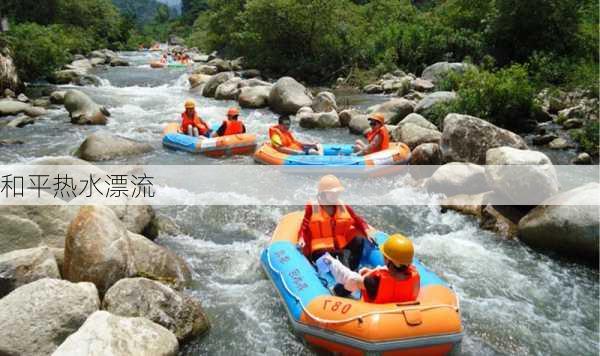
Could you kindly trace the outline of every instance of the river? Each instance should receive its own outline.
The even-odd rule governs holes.
[[[355,209],[373,225],[389,232],[401,231],[414,239],[417,256],[428,266],[452,285],[460,296],[465,333],[461,355],[595,355],[599,349],[599,271],[534,252],[517,241],[501,240],[492,233],[481,230],[475,220],[452,212],[442,214],[433,197],[425,192],[403,185],[399,179],[394,186],[394,197],[399,202],[412,201],[413,205],[383,206],[359,206]],[[189,262],[193,269],[194,282],[190,292],[201,300],[214,326],[208,335],[183,347],[180,355],[313,355],[312,351],[293,335],[287,321],[287,315],[277,294],[260,267],[259,256],[281,216],[300,207],[242,206],[173,206],[156,208],[159,213],[174,219],[181,233],[161,236],[159,242],[170,247]],[[62,108],[51,110],[49,115],[18,131],[0,130],[0,139],[19,138],[26,144],[2,147],[1,163],[25,162],[38,157],[72,154],[86,136],[97,130],[105,130],[155,145],[151,153],[109,162],[116,164],[254,164],[251,157],[214,159],[163,149],[160,143],[163,124],[177,120],[184,100],[189,97],[186,71],[181,69],[153,70],[147,64],[154,54],[130,52],[121,54],[131,62],[132,67],[110,68],[96,73],[102,80],[102,86],[80,88],[97,102],[107,106],[112,114],[106,127],[79,126],[71,125],[66,111]],[[258,132],[258,142],[265,141],[268,128],[277,116],[265,110],[241,110],[249,132]],[[295,128],[301,138],[333,143],[350,143],[356,138],[343,129],[312,131]],[[191,95],[198,102],[200,115],[212,122],[221,121],[230,103]],[[383,101],[385,96],[350,96],[351,103],[364,107]],[[315,189],[307,183],[304,189]]]

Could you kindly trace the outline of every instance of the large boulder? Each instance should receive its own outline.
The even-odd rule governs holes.
[[[200,335],[209,330],[209,322],[199,302],[186,294],[176,291],[161,283],[144,278],[127,278],[119,281],[108,290],[104,297],[102,307],[106,311],[116,315],[130,317],[144,317],[170,330],[177,338],[181,342]]]
[[[432,109],[438,105],[451,102],[456,100],[457,96],[455,92],[447,91],[438,91],[430,94],[426,96],[419,102],[415,108],[415,112],[419,113],[426,116],[430,113]]]
[[[508,202],[520,205],[537,205],[542,201],[558,193],[559,187],[558,179],[553,165],[549,158],[541,152],[526,150],[521,150],[510,147],[499,147],[491,149],[486,152],[486,179],[490,187],[496,192],[508,198]]]
[[[15,290],[0,300],[0,355],[49,355],[71,334],[75,332],[85,321],[88,316],[99,309],[100,303],[97,290],[92,283],[73,283],[56,279],[44,278],[25,285]]]
[[[312,95],[308,89],[291,77],[282,77],[274,84],[270,92],[269,99],[270,108],[275,112],[279,114],[294,114],[302,107],[312,105]]]
[[[383,103],[372,106],[367,109],[368,113],[373,113],[377,112],[383,114],[385,118],[385,123],[391,125],[395,125],[403,119],[408,115],[413,112],[415,107],[414,103],[410,101],[403,98],[396,98]]]
[[[55,91],[50,94],[50,102],[53,104],[61,105],[65,103],[64,102],[67,91],[66,91],[58,90],[60,91]]]
[[[440,166],[426,182],[426,187],[429,192],[442,193],[447,196],[451,196],[459,194],[475,194],[488,191],[490,190],[486,181],[485,172],[484,168],[475,164],[454,162]]]
[[[223,72],[212,76],[210,80],[205,84],[203,88],[202,95],[206,97],[214,97],[217,89],[220,85],[226,82],[234,77],[233,72]]]
[[[238,97],[238,102],[241,107],[246,108],[258,108],[267,107],[269,103],[269,95],[271,90],[271,86],[249,86],[241,88]]]
[[[12,58],[10,51],[6,48],[2,48],[0,51],[0,93],[2,93],[7,89],[11,90],[14,92],[18,91],[22,85],[17,73],[17,69]]]
[[[300,112],[296,115],[299,120],[299,125],[304,128],[318,128],[322,129],[340,127],[339,117],[336,111],[333,110],[328,112],[322,112],[314,113],[306,111],[304,112]]]
[[[367,94],[376,94],[383,93],[383,88],[381,84],[369,84],[365,86],[361,89]]]
[[[86,75],[85,71],[78,69],[66,69],[64,70],[59,70],[54,72],[51,76],[50,81],[55,84],[64,84],[77,83],[80,79],[82,77]]]
[[[110,62],[110,66],[114,67],[117,66],[128,66],[130,65],[128,61],[122,58],[116,57],[118,58],[112,58]]]
[[[456,63],[443,62],[439,62],[426,67],[423,71],[421,77],[426,80],[435,83],[442,79],[451,72],[459,73],[461,74],[470,69],[476,67],[471,64],[458,62]]]
[[[427,92],[432,91],[435,87],[435,85],[430,81],[425,79],[419,78],[418,78],[411,81],[411,88],[416,91],[421,92]]]
[[[197,74],[214,75],[218,73],[219,72],[217,68],[217,67],[209,65],[201,65],[193,70],[193,74]]]
[[[409,77],[398,78],[394,78],[381,81],[381,86],[384,92],[389,93],[395,92],[397,96],[402,96],[407,93],[410,89],[411,78]]]
[[[324,112],[337,111],[337,107],[335,95],[333,93],[326,91],[317,94],[317,96],[313,99],[312,106],[311,106],[314,112],[319,113]]]
[[[439,144],[441,140],[442,134],[436,129],[434,130],[411,123],[406,123],[402,125],[398,125],[395,129],[392,130],[391,135],[394,142],[402,142],[408,145],[412,149],[424,143],[432,143]]]
[[[442,142],[441,147],[446,161],[451,161],[470,162],[484,165],[488,149],[504,146],[520,149],[528,149],[527,145],[523,139],[518,135],[514,133],[496,126],[488,122],[478,118],[466,115],[454,114],[448,114],[443,121]]]
[[[68,337],[52,355],[57,356],[79,356],[83,354],[90,356],[118,356],[141,355],[164,356],[177,356],[179,345],[175,335],[163,327],[145,318],[130,318],[117,316],[105,311],[97,311],[90,316],[79,330]]]
[[[599,255],[598,245],[600,241],[599,236],[599,210],[600,184],[595,182],[587,184],[571,190],[563,192],[548,199],[532,210],[520,220],[518,226],[520,239],[532,247],[552,251],[562,256],[574,257],[582,262],[591,262],[597,267]]]
[[[231,71],[232,67],[230,62],[219,58],[215,58],[207,63],[207,65],[216,67],[218,72],[224,72]]]
[[[424,143],[419,145],[412,150],[411,156],[410,165],[440,165],[442,162],[442,153],[440,148],[438,144],[434,143]]]
[[[426,119],[422,116],[416,113],[411,113],[398,123],[398,127],[408,123],[416,125],[426,129],[433,130],[438,130],[436,125],[435,125]]]
[[[363,114],[356,110],[352,109],[348,109],[341,111],[338,116],[339,116],[340,124],[343,127],[348,127],[349,124],[352,118],[359,115],[363,115]]]
[[[249,87],[266,86],[270,88],[272,87],[272,84],[268,82],[261,80],[258,78],[249,78],[251,79],[246,79],[242,80],[239,84],[239,88]]]
[[[190,278],[190,270],[186,263],[167,249],[156,244],[142,236],[129,232],[111,209],[103,206],[83,206],[72,222],[69,229],[65,243],[65,251],[63,273],[63,277],[71,281],[89,281],[95,283],[102,295],[113,284],[120,279],[140,275],[145,275],[171,283],[178,288],[186,284]]]
[[[82,58],[84,59],[79,59],[72,62],[72,63],[65,66],[66,69],[80,70],[85,71],[92,69],[93,65],[89,59]]]
[[[30,104],[21,102],[16,100],[2,99],[0,102],[0,116],[14,116],[23,113],[30,117],[35,117],[46,114],[46,110],[42,108],[35,107]]]
[[[190,86],[191,89],[198,87],[203,84],[207,83],[211,78],[211,76],[210,75],[202,74],[191,74],[188,79]]]
[[[239,85],[242,79],[238,77],[234,77],[221,84],[216,88],[214,98],[220,100],[237,100],[238,95],[240,90]]]
[[[47,278],[61,279],[57,263],[51,250],[45,246],[36,248],[17,250],[0,255],[0,299],[13,290],[21,286],[40,279]]]
[[[87,95],[81,91],[72,89],[67,91],[64,97],[64,104],[66,109],[69,113],[71,119],[71,123],[85,125],[104,125],[108,122],[106,118],[110,116],[110,112],[104,107],[97,104]]]
[[[363,114],[357,114],[352,116],[348,124],[348,126],[350,133],[360,135],[364,135],[369,129],[370,131],[370,126],[368,120],[368,116]]]
[[[239,57],[234,59],[229,62],[232,70],[237,71],[238,71],[242,70],[245,63],[245,58],[243,57]]]
[[[138,142],[130,139],[104,132],[99,132],[90,135],[84,140],[76,152],[76,156],[87,161],[97,161],[110,160],[119,157],[136,155],[148,152],[152,150],[152,146],[150,144]]]

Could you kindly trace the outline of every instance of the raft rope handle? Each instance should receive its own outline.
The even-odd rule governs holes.
[[[421,307],[399,308],[391,309],[383,311],[374,311],[361,314],[345,319],[335,320],[323,319],[312,314],[302,302],[301,298],[292,292],[288,286],[282,274],[279,270],[275,269],[271,262],[270,252],[269,248],[266,249],[267,255],[267,259],[269,266],[274,272],[278,273],[281,278],[282,283],[287,292],[299,303],[305,313],[312,319],[323,324],[339,324],[351,322],[355,320],[363,319],[369,316],[381,314],[398,314],[402,313],[406,310],[412,310],[425,311],[433,309],[445,308],[449,308],[459,312],[459,307],[457,306],[446,304],[439,304]]]

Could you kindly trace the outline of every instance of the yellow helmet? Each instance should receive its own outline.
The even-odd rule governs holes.
[[[380,248],[383,255],[388,259],[397,267],[404,265],[411,265],[414,254],[414,250],[413,243],[409,239],[404,236],[400,234],[395,234],[390,236],[384,244]]]
[[[186,109],[191,108],[195,108],[196,104],[194,100],[192,99],[188,99],[186,100],[184,105]]]
[[[342,192],[344,189],[341,183],[337,177],[333,175],[324,175],[320,180],[318,186],[318,191],[319,193],[324,192]]]

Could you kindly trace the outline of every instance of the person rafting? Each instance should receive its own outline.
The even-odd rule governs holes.
[[[329,265],[329,270],[335,278],[336,282],[349,292],[342,296],[346,296],[350,293],[360,289],[362,301],[379,304],[411,302],[417,299],[420,289],[420,277],[416,268],[412,263],[414,255],[414,248],[412,242],[402,234],[395,234],[390,236],[380,248],[384,258],[384,266],[373,269],[363,268],[357,273],[350,270],[339,261],[328,253],[322,257],[325,264]],[[339,295],[338,289],[334,291]]]
[[[371,230],[366,222],[354,212],[351,207],[342,203],[339,199],[339,195],[344,189],[338,178],[333,175],[326,175],[319,180],[317,202],[309,202],[305,207],[304,218],[299,232],[298,247],[302,249],[303,254],[313,262],[326,253],[342,257],[346,265],[352,270],[357,270],[359,265],[365,239],[372,241],[370,234]]]
[[[295,155],[301,154],[322,155],[323,153],[321,145],[314,143],[307,143],[296,140],[289,129],[291,125],[291,119],[286,115],[281,115],[278,120],[278,124],[269,128],[269,136],[272,146],[280,152]]]
[[[190,99],[187,99],[184,104],[185,110],[181,115],[182,119],[180,130],[183,133],[191,136],[198,137],[203,139],[210,136],[210,130],[208,124],[206,123],[200,118],[195,109],[196,105],[194,100]]]
[[[239,110],[236,108],[229,108],[227,114],[227,118],[216,131],[215,136],[223,136],[239,134],[245,133],[246,129],[244,124],[239,118]]]
[[[368,142],[367,144],[360,140],[356,140],[354,148],[354,155],[361,156],[381,151],[389,148],[390,138],[389,132],[385,126],[385,119],[382,113],[374,113],[368,117],[368,119],[371,130],[365,135]]]

